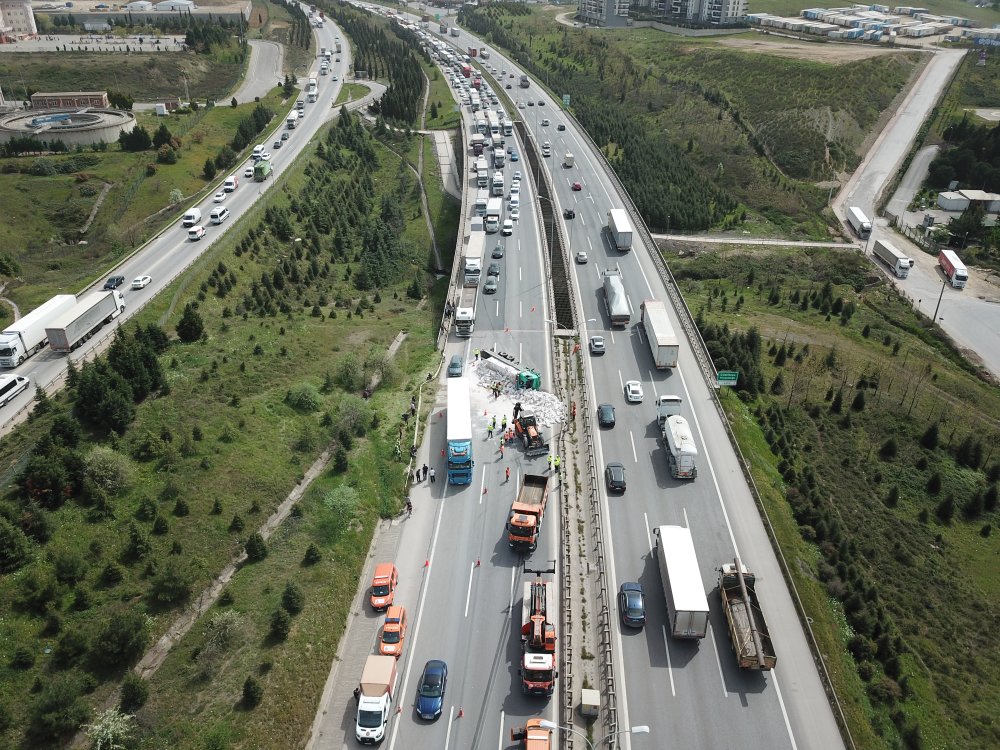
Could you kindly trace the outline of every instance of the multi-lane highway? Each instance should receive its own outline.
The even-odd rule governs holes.
[[[273,150],[272,145],[285,131],[286,108],[278,111],[271,125],[257,139],[271,155],[274,172],[271,178],[259,184],[243,173],[253,163],[249,159],[236,165],[228,172],[219,174],[213,189],[206,190],[202,199],[191,206],[200,207],[207,233],[201,241],[189,241],[187,231],[178,218],[116,268],[108,270],[108,275],[124,275],[127,283],[122,288],[126,303],[126,312],[116,320],[119,326],[138,312],[145,303],[175,280],[219,238],[231,231],[258,198],[275,184],[275,180],[295,159],[324,123],[335,117],[338,111],[332,106],[339,93],[343,79],[350,66],[350,50],[345,42],[343,54],[334,56],[329,74],[318,78],[318,101],[305,104],[304,115],[281,148]],[[41,385],[51,392],[65,371],[67,356],[46,349],[13,371],[29,377],[33,385]],[[214,205],[213,196],[229,173],[239,175],[239,187],[221,203],[230,210],[230,217],[223,224],[214,226],[209,223],[209,215]],[[0,410],[0,435],[5,434],[23,417],[34,396],[33,386]],[[108,343],[106,336],[98,335],[68,357],[76,362]],[[318,45],[331,48],[340,32],[332,23],[315,30]],[[141,275],[151,275],[152,283],[143,289],[134,291],[128,288],[129,281]],[[100,290],[105,280],[101,277],[79,294]],[[274,85],[273,77],[269,74],[269,87]],[[319,64],[315,62],[313,69],[318,70]],[[305,80],[298,82],[304,88]]]
[[[563,220],[571,251],[586,250],[589,262],[573,266],[581,339],[604,334],[609,348],[605,357],[584,357],[591,403],[608,402],[617,408],[616,427],[600,432],[593,448],[599,470],[610,460],[627,466],[628,489],[624,495],[608,497],[601,486],[605,538],[609,540],[611,581],[641,581],[647,596],[647,626],[637,633],[614,626],[620,728],[648,724],[652,738],[636,738],[635,747],[677,745],[698,747],[835,748],[843,744],[774,554],[711,395],[688,344],[682,341],[680,366],[672,372],[656,372],[638,322],[638,306],[646,298],[668,298],[641,236],[633,252],[619,256],[602,233],[608,209],[624,205],[585,134],[534,81],[526,90],[515,85],[521,71],[493,49],[487,67],[505,70],[516,112],[538,145],[549,140],[552,154],[539,167],[549,173],[558,209],[574,207],[576,218]],[[428,537],[403,538],[399,554],[410,566],[434,558],[408,594],[408,605],[418,607],[420,625],[408,647],[401,714],[390,727],[390,747],[504,747],[505,731],[528,715],[556,716],[556,701],[531,701],[520,696],[517,674],[518,561],[502,541],[503,522],[517,483],[504,484],[503,466],[541,469],[545,460],[526,461],[517,449],[501,461],[493,442],[484,441],[488,419],[495,411],[484,391],[473,409],[478,454],[474,482],[468,489],[438,485],[431,493],[441,501]],[[507,247],[500,293],[493,299],[481,296],[473,339],[451,339],[446,352],[498,347],[541,369],[546,388],[553,372],[546,359],[545,282],[539,235],[529,195],[521,198],[521,219]],[[710,636],[700,642],[678,642],[667,638],[665,603],[652,549],[652,528],[662,524],[688,525],[694,535],[703,581],[712,608]],[[778,669],[766,674],[741,672],[736,667],[717,596],[715,569],[738,553],[759,574],[759,591],[778,654]],[[700,451],[700,474],[693,483],[670,480],[655,420],[654,401],[661,394],[680,394]],[[411,705],[420,667],[430,657],[447,659],[452,673],[444,720],[431,726],[414,719]],[[611,330],[601,292],[600,271],[610,267],[621,269],[634,317],[627,330]],[[447,404],[438,402],[425,439],[433,457],[444,444],[443,411]],[[549,518],[543,543],[527,563],[535,567],[555,557],[557,522]],[[623,381],[640,379],[646,392],[643,405],[625,404]],[[460,49],[484,44],[463,32],[446,40]],[[561,166],[567,150],[577,156],[572,169]],[[532,170],[522,162],[506,165],[508,180],[513,169]],[[556,496],[550,504],[560,508],[567,499]]]

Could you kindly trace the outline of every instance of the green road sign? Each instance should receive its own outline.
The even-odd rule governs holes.
[[[563,103],[563,107],[567,110],[570,106],[570,95],[565,93],[562,97]]]
[[[739,376],[739,371],[719,371],[717,375],[717,382],[718,386],[736,386]]]

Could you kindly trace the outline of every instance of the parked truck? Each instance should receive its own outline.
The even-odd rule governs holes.
[[[627,252],[632,249],[633,233],[628,217],[627,212],[623,209],[610,209],[608,213],[607,229],[612,243],[619,252]]]
[[[732,643],[739,667],[743,669],[772,670],[776,664],[776,656],[765,619],[761,610],[755,588],[755,576],[748,568],[740,563],[739,558],[735,558],[734,562],[725,564],[720,569],[719,590],[723,608],[729,628]]]
[[[447,379],[447,436],[447,466],[449,483],[455,485],[466,485],[472,482],[474,464],[473,459],[470,382],[466,377]]]
[[[500,230],[500,226],[502,211],[502,198],[498,197],[493,197],[488,199],[487,208],[485,218],[485,231],[488,233],[494,233]]]
[[[604,293],[610,321],[612,326],[618,326],[627,327],[631,321],[631,315],[620,271],[616,269],[606,269],[603,274],[604,280]]]
[[[464,246],[462,255],[463,259],[463,285],[473,287],[479,285],[482,274],[482,266],[486,243],[486,235],[484,231],[475,230],[470,233],[469,242]]]
[[[702,639],[707,635],[709,608],[691,534],[688,528],[677,526],[661,526],[654,529],[656,540],[655,553],[657,560],[667,606],[668,623],[671,636],[680,639]]]
[[[847,216],[849,223],[860,239],[865,240],[870,237],[872,226],[871,222],[860,208],[855,206],[848,207]]]
[[[253,168],[254,178],[255,182],[263,182],[271,176],[273,170],[271,162],[268,160],[261,160],[255,164]]]
[[[510,509],[507,525],[509,547],[519,552],[534,551],[537,547],[538,537],[547,502],[549,479],[543,475],[526,474],[523,478],[520,490]]]
[[[662,301],[647,299],[641,304],[641,318],[655,366],[658,370],[676,367],[678,362],[679,342],[670,321],[666,307]]]
[[[478,288],[474,286],[470,287],[463,286],[460,290],[460,296],[455,309],[455,315],[456,335],[465,338],[471,337],[474,333],[475,315]]]
[[[521,642],[522,646],[522,660],[520,672],[523,692],[527,695],[540,696],[550,696],[554,693],[555,681],[558,676],[556,669],[556,622],[558,618],[558,600],[555,581],[543,581],[539,572],[535,580],[523,582]]]
[[[51,349],[58,352],[69,352],[88,339],[102,327],[125,311],[125,303],[123,295],[117,289],[92,293],[82,298],[71,308],[52,320],[45,330]]]
[[[28,358],[45,347],[48,342],[46,327],[76,305],[77,299],[72,293],[55,296],[28,314],[11,323],[0,335],[0,366],[7,368],[17,367]]]
[[[876,240],[873,247],[873,255],[889,267],[898,278],[907,278],[911,265],[909,257],[907,256],[887,241],[880,240]]]
[[[938,256],[938,262],[950,284],[954,288],[961,289],[966,286],[968,279],[968,272],[966,267],[955,252],[949,249],[943,249]]]
[[[360,694],[358,699],[356,719],[356,739],[362,744],[378,744],[384,739],[391,709],[398,677],[396,660],[395,656],[377,655],[369,655],[365,663],[359,688]]]
[[[511,741],[517,743],[516,750],[551,750],[554,746],[552,739],[552,730],[542,725],[543,718],[535,717],[527,720],[525,726],[511,729]]]

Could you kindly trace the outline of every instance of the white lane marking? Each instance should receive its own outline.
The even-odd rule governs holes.
[[[473,579],[475,572],[475,562],[470,563],[470,570],[467,591],[467,596],[464,615],[467,619],[468,616],[471,597],[471,590]]]
[[[667,662],[668,676],[669,674],[672,697],[676,697],[676,691],[671,660],[670,659],[669,646],[670,640],[668,632],[667,625],[663,625],[663,636],[665,651]]]
[[[505,734],[504,730],[505,718],[505,711],[501,708],[499,719],[498,750],[502,750],[505,746]]]
[[[481,506],[484,501],[485,495],[484,491],[486,480],[486,473],[484,470],[479,494],[479,503]]]
[[[621,390],[624,391],[624,382],[622,374],[620,370],[618,372]]]
[[[454,706],[449,709],[449,714],[448,725],[446,735],[446,739],[445,750],[447,750],[448,746],[450,742],[450,737],[453,724]]]
[[[513,614],[514,600],[514,594],[515,596],[514,587],[517,569],[512,567],[511,572],[511,580],[509,598],[508,606],[508,610]]]
[[[725,680],[722,668],[721,662],[711,626],[709,625],[707,632],[706,637],[712,644],[713,652],[715,656],[720,677],[720,681],[724,698],[728,698],[728,691],[725,685]]]
[[[440,527],[444,513],[438,513],[427,559],[427,565],[424,570],[424,579],[421,585],[421,591],[417,608],[417,615],[412,629],[411,640],[411,646],[408,651],[401,684],[399,688],[399,695],[406,695],[410,669],[413,657],[417,650],[414,646],[418,639],[419,632],[426,596],[429,589],[430,576],[434,568],[434,560]],[[393,723],[392,736],[388,746],[389,750],[393,748],[398,734],[400,723],[397,716]]]
[[[587,239],[588,245],[591,251],[593,251],[593,246],[591,238],[588,235]]]
[[[776,671],[772,670],[770,675],[778,695],[779,704],[781,708],[782,714],[786,729],[787,734],[792,746],[793,750],[797,750],[797,746],[786,709],[778,682]]]
[[[630,429],[629,433],[632,449],[634,461],[636,463],[638,463],[637,453],[636,450],[634,436]]]

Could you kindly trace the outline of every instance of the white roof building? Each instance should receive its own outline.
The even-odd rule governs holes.
[[[155,4],[155,11],[191,11],[197,8],[196,4],[191,0],[164,0]]]
[[[153,10],[154,6],[150,0],[135,0],[134,2],[130,2],[122,6],[122,10],[132,12],[148,12]]]

